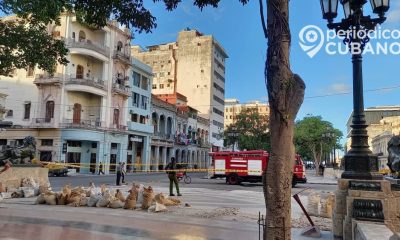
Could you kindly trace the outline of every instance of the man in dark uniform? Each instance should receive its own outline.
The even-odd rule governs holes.
[[[170,192],[170,196],[175,196],[173,193],[173,183],[175,183],[175,185],[177,193],[178,196],[182,196],[180,193],[179,187],[178,180],[176,176],[176,171],[177,167],[176,166],[176,162],[174,157],[172,157],[170,162],[166,167],[165,169],[167,170],[168,177],[170,181],[170,184],[169,188]],[[169,170],[171,171],[168,171]]]

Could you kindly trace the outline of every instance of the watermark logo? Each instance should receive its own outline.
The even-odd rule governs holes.
[[[311,59],[318,54],[322,49],[327,55],[334,55],[338,54],[342,55],[351,54],[370,54],[375,55],[382,54],[386,55],[390,54],[395,55],[400,55],[400,29],[395,29],[391,30],[378,27],[373,31],[352,29],[335,31],[327,29],[324,33],[318,26],[312,25],[304,26],[299,33],[299,45]],[[360,41],[354,41],[351,39],[360,39]]]
[[[312,58],[320,51],[324,44],[325,39],[324,38],[324,34],[322,30],[318,27],[314,25],[309,25],[305,27],[300,31],[299,35],[300,43],[299,41],[300,46],[307,54],[310,58]]]

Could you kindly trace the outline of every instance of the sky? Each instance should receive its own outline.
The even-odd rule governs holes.
[[[147,46],[176,41],[178,32],[188,27],[199,31],[207,35],[212,35],[222,44],[229,56],[226,62],[225,98],[237,98],[242,104],[252,100],[267,101],[267,95],[264,77],[264,66],[267,43],[263,35],[259,13],[258,0],[250,0],[250,3],[244,6],[235,0],[222,0],[218,8],[207,7],[201,11],[194,6],[191,0],[184,0],[173,12],[167,12],[161,1],[155,4],[150,1],[145,1],[146,5],[157,19],[157,28],[149,34],[135,34],[132,44],[136,45]],[[297,118],[299,120],[309,114],[322,116],[324,120],[332,122],[335,128],[340,129],[346,136],[346,123],[353,108],[352,97],[352,71],[351,54],[327,54],[323,49],[311,59],[302,49],[299,43],[299,32],[308,25],[315,25],[325,32],[327,28],[321,12],[319,0],[290,0],[290,24],[292,36],[291,60],[291,67],[293,71],[301,76],[306,84],[305,98]],[[384,105],[400,105],[400,83],[398,79],[400,68],[399,54],[365,54],[363,68],[364,76],[364,96],[365,108]],[[400,1],[391,1],[392,5],[388,15],[388,20],[383,24],[382,29],[400,29]],[[368,2],[365,8],[365,14],[372,14],[370,6]],[[342,10],[339,6],[337,22],[342,18]],[[345,47],[338,39],[337,46]],[[384,40],[370,40],[372,44]]]

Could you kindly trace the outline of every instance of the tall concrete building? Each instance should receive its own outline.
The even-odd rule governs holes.
[[[152,67],[154,75],[152,90],[152,94],[170,94],[179,93],[187,96],[188,106],[195,108],[199,111],[199,116],[210,120],[210,143],[214,146],[223,147],[223,141],[219,134],[223,131],[224,123],[224,105],[225,83],[225,61],[228,56],[224,49],[212,35],[204,35],[198,31],[187,29],[179,32],[177,41],[175,42],[151,46],[144,49],[137,46],[132,47],[132,55],[144,62]]]
[[[237,114],[238,116],[242,110],[251,109],[257,109],[258,113],[262,116],[264,117],[268,117],[269,115],[269,105],[266,103],[262,103],[259,101],[252,101],[248,103],[240,104],[238,99],[225,99],[225,114],[224,129],[225,129],[230,125],[234,123],[235,123],[236,118]]]

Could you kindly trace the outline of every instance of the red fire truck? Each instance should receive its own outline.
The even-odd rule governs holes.
[[[268,163],[269,155],[266,151],[258,150],[254,150],[252,151],[228,152],[214,152],[210,153],[212,160],[213,175],[212,178],[218,178],[225,177],[228,184],[239,184],[242,182],[262,182],[262,173]],[[298,183],[306,183],[305,168],[302,160],[300,156],[296,155],[294,163],[294,169],[293,173],[292,186],[294,186]]]

